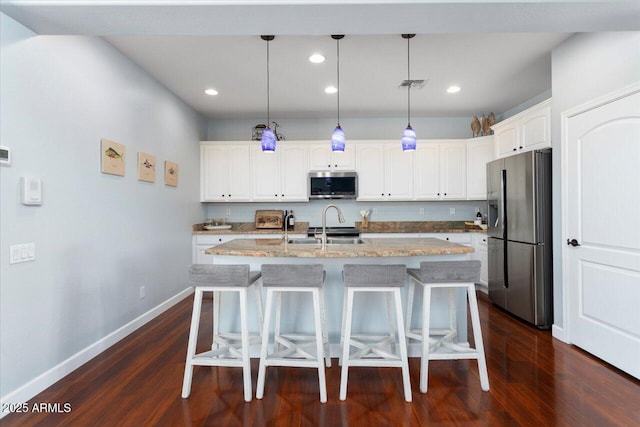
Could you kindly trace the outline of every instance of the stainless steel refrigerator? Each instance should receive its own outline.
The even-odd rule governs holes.
[[[489,297],[492,302],[524,320],[540,328],[548,328],[553,324],[552,279],[551,162],[551,150],[527,152],[487,163],[488,237],[488,277]]]

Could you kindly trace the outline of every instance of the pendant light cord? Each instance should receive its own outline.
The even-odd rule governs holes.
[[[270,126],[270,82],[269,65],[270,61],[269,52],[269,48],[270,40],[267,40],[267,128],[271,127]]]
[[[408,127],[411,127],[410,122],[410,92],[412,84],[410,77],[410,39],[408,36],[407,41],[407,77],[408,83],[407,87],[408,93],[407,99],[408,105],[407,112],[408,110]]]
[[[337,126],[340,127],[340,56],[339,43],[340,39],[336,39],[337,47],[337,95],[338,93],[337,100]]]

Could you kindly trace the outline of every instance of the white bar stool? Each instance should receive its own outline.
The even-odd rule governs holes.
[[[421,262],[419,269],[407,269],[410,280],[407,297],[406,330],[407,339],[414,339],[422,342],[420,370],[420,392],[427,393],[428,387],[428,360],[442,360],[473,359],[477,360],[481,386],[483,391],[489,391],[489,383],[475,290],[475,283],[480,279],[480,261],[476,260],[468,261],[447,261]],[[454,342],[457,334],[455,310],[454,290],[458,288],[466,289],[475,344],[475,349]],[[433,288],[449,288],[449,306],[450,324],[448,329],[430,329],[430,310],[431,292]],[[423,286],[422,329],[411,330],[411,322],[413,307],[413,299],[416,283]]]
[[[385,367],[401,367],[403,380],[405,400],[410,403],[412,399],[405,334],[402,316],[402,307],[400,289],[405,286],[406,272],[406,265],[366,265],[346,264],[343,268],[343,273],[345,288],[345,300],[343,310],[342,342],[343,346],[341,362],[342,366],[340,388],[340,400],[345,400],[347,391],[348,370],[350,366]],[[390,331],[389,335],[351,335],[354,298],[356,292],[387,292],[387,303]],[[396,343],[395,331],[392,313],[392,296],[395,303],[395,310],[398,339]],[[389,345],[398,347],[396,353],[386,350]],[[357,347],[357,352],[350,353],[351,346]]]
[[[318,368],[318,373],[321,403],[326,403],[327,399],[324,359],[328,368],[331,364],[322,292],[325,273],[321,264],[308,265],[280,264],[267,264],[262,266],[262,284],[267,289],[265,319],[262,334],[262,344],[256,394],[256,398],[261,399],[263,395],[267,366],[314,367]],[[280,330],[281,304],[281,297],[283,292],[306,292],[312,294],[315,335],[308,335],[297,333],[282,334]],[[267,354],[269,339],[269,333],[274,293],[277,293],[277,301],[273,353]],[[285,348],[280,351],[280,345]]]
[[[189,277],[191,285],[195,287],[194,303],[189,338],[182,392],[182,397],[187,399],[190,395],[193,371],[193,366],[218,366],[243,367],[244,399],[247,403],[252,400],[252,391],[249,346],[252,342],[260,342],[260,334],[249,334],[247,320],[247,292],[250,287],[255,284],[259,326],[262,327],[262,303],[260,289],[258,285],[261,273],[250,271],[249,265],[220,265],[194,264],[189,267]],[[221,292],[239,292],[241,333],[220,333],[218,327]],[[202,303],[204,292],[214,292],[213,335],[213,342],[210,350],[196,355],[197,341]]]

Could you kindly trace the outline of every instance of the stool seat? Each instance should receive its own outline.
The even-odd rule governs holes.
[[[267,291],[265,318],[263,329],[261,351],[256,396],[259,400],[263,397],[266,373],[266,368],[270,366],[317,367],[320,392],[320,401],[324,404],[327,400],[325,370],[325,362],[327,367],[331,366],[328,337],[325,318],[322,288],[326,274],[322,264],[264,264],[262,268],[262,283]],[[315,331],[314,335],[298,333],[280,333],[280,321],[282,309],[281,297],[283,292],[303,292],[312,294]],[[276,307],[273,352],[268,353],[270,323],[271,318],[274,294],[277,298]]]
[[[484,391],[489,390],[489,385],[476,296],[475,291],[475,283],[480,279],[480,261],[474,260],[466,261],[431,261],[421,262],[419,269],[407,269],[407,273],[410,279],[407,296],[406,335],[408,339],[414,339],[422,342],[420,377],[420,391],[426,394],[428,387],[428,360],[477,359],[481,386]],[[467,295],[475,345],[475,348],[453,342],[457,335],[454,296],[453,291],[457,288],[464,289]],[[450,321],[449,328],[436,330],[430,328],[430,312],[431,292],[432,288],[447,288],[449,292],[449,301]],[[411,329],[411,325],[415,284],[423,286],[422,326],[420,330]]]
[[[182,397],[187,398],[190,394],[193,372],[193,366],[235,366],[243,368],[244,398],[248,403],[252,398],[251,371],[249,353],[249,346],[252,342],[259,341],[260,333],[249,334],[247,318],[247,291],[256,284],[257,313],[260,330],[262,326],[262,305],[260,291],[257,286],[262,273],[250,271],[249,265],[221,265],[195,264],[188,267],[190,284],[195,287],[194,304],[191,323],[183,383]],[[219,332],[219,321],[221,292],[238,292],[239,296],[241,333],[228,332]],[[213,333],[211,350],[196,355],[197,340],[204,292],[213,292]]]
[[[402,371],[405,399],[408,403],[412,401],[408,363],[406,341],[402,317],[402,308],[400,290],[405,285],[406,273],[406,265],[390,265],[346,264],[343,268],[343,276],[345,287],[345,296],[343,308],[342,343],[340,400],[346,400],[348,373],[349,366],[401,367]],[[353,305],[356,292],[382,292],[387,294],[387,308],[389,319],[389,335],[359,334],[352,334]],[[395,322],[397,327],[398,337],[397,341],[392,313],[395,302]],[[350,348],[355,347],[356,351],[352,353]],[[396,347],[396,351],[392,351],[392,347]]]

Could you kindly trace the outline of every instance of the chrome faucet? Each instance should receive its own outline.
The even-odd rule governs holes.
[[[344,223],[345,221],[344,217],[339,207],[333,204],[328,204],[324,209],[322,215],[322,233],[320,237],[321,239],[321,248],[324,252],[326,249],[327,240],[326,227],[326,213],[329,208],[335,208],[338,214],[338,219],[340,223]],[[314,237],[318,238],[318,237],[314,232]]]

